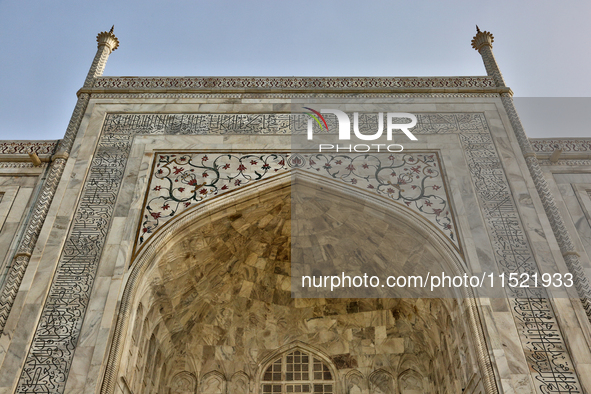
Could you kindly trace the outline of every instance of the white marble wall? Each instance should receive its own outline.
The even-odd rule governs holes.
[[[110,113],[260,113],[289,112],[289,99],[260,97],[255,99],[192,98],[174,99],[91,99],[54,200],[46,220],[1,341],[0,356],[0,393],[10,393],[15,390],[56,266],[97,145],[105,115]],[[227,135],[183,136],[142,135],[134,138],[110,228],[101,258],[92,293],[65,387],[67,393],[87,393],[100,392],[125,286],[129,279],[132,250],[155,150],[238,151],[290,150],[290,136]],[[509,123],[499,100],[487,97],[477,98],[383,98],[366,99],[362,105],[354,96],[345,98],[311,99],[310,103],[347,104],[348,111],[394,106],[397,112],[424,113],[452,113],[477,112],[485,114],[495,146],[501,159],[526,236],[540,270],[566,272],[563,260],[526,167],[515,138],[511,135]],[[470,272],[478,273],[496,270],[495,253],[471,178],[462,144],[457,134],[421,135],[418,141],[404,147],[440,151],[450,185],[467,267]],[[500,392],[533,393],[539,390],[529,367],[513,314],[511,299],[479,299],[479,313],[494,374]],[[568,298],[556,298],[551,303],[582,386],[591,389],[591,362],[589,324],[574,293]],[[573,230],[577,227],[582,235],[581,250],[589,251],[581,212],[576,213],[571,209],[573,198],[557,181],[555,187],[566,200],[562,210],[573,214]],[[420,382],[410,373],[397,383],[411,393],[420,387]],[[179,383],[177,392],[182,392],[188,383]]]

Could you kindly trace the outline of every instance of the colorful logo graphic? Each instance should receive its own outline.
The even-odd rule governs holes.
[[[305,113],[308,115],[317,122],[317,123],[322,130],[322,125],[319,120],[318,117],[321,119],[325,126],[327,133],[328,131],[328,127],[326,122],[323,116],[317,111],[311,108],[307,107],[303,107],[303,108],[311,111],[314,113]]]
[[[362,140],[376,140],[380,138],[386,129],[386,137],[388,141],[392,141],[394,130],[401,130],[412,142],[418,139],[411,133],[410,129],[416,126],[418,122],[417,117],[413,114],[408,113],[390,112],[385,114],[381,112],[377,114],[378,124],[378,129],[373,134],[365,133],[361,133],[359,125],[359,112],[353,112],[353,131],[357,139]],[[317,123],[321,131],[323,123],[327,133],[329,132],[326,120],[322,115],[327,113],[332,114],[337,117],[339,140],[351,140],[351,121],[349,117],[345,112],[335,109],[321,109],[320,112],[308,107],[302,107],[312,112],[305,113],[311,118],[308,119],[307,136],[309,141],[313,139],[313,119]],[[402,119],[409,119],[411,122],[396,123]]]

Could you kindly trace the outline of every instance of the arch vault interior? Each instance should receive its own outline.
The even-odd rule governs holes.
[[[253,192],[215,212],[195,218],[174,233],[172,242],[166,242],[145,266],[137,281],[132,301],[117,375],[125,387],[133,393],[233,393],[302,392],[327,393],[390,393],[457,392],[478,386],[480,372],[462,303],[452,298],[292,298],[290,284],[292,186],[284,184],[269,188],[263,193]],[[394,257],[392,264],[402,268],[444,258],[430,242],[411,227],[382,215],[382,219],[361,215],[349,219],[356,223],[355,228],[346,220],[332,215],[328,199],[306,199],[310,218],[323,211],[321,228],[349,227],[353,237],[371,237]],[[383,228],[388,224],[396,226],[398,243],[389,240]],[[326,376],[314,378],[315,368],[327,372]],[[295,368],[308,374],[292,375]],[[338,253],[333,251],[332,258],[339,259]],[[370,234],[372,228],[381,229]]]

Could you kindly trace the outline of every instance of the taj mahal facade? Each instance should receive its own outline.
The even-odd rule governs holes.
[[[0,141],[0,393],[209,394],[324,393],[328,394],[509,393],[591,393],[591,139],[528,139],[492,51],[493,34],[478,30],[471,45],[482,56],[487,76],[458,77],[103,77],[106,60],[120,45],[112,29],[97,35],[98,48],[63,139],[56,141]],[[375,130],[387,132],[397,146],[373,143]],[[464,281],[445,288],[445,275]],[[353,130],[359,145],[341,139]],[[406,129],[399,117],[413,120]]]

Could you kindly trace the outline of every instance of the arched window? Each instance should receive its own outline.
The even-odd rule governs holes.
[[[309,393],[320,394],[334,394],[334,378],[327,365],[319,358],[311,354],[301,350],[295,350],[287,352],[268,366],[264,373],[261,381],[263,394]]]

